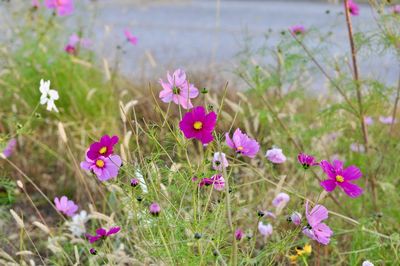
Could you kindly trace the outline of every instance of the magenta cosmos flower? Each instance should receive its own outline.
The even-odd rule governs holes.
[[[301,35],[305,33],[305,27],[301,25],[295,25],[291,27],[290,26],[289,30],[292,34],[297,35]]]
[[[250,158],[254,158],[259,150],[259,145],[257,141],[250,138],[245,134],[241,132],[240,128],[236,129],[231,140],[229,133],[225,133],[226,141],[227,145],[231,148],[235,150],[235,152],[244,156],[246,156]]]
[[[348,0],[348,7],[347,7],[349,10],[350,14],[354,16],[358,16],[359,14],[359,8],[358,4],[354,1],[352,0]]]
[[[186,138],[190,139],[194,138],[200,140],[204,144],[211,142],[214,138],[212,134],[216,124],[217,116],[215,112],[211,112],[207,114],[205,108],[202,106],[197,106],[190,111],[186,113],[178,125]]]
[[[85,234],[90,243],[93,243],[101,239],[103,240],[107,238],[109,236],[117,233],[120,231],[120,227],[116,226],[117,227],[112,227],[107,231],[106,229],[102,228],[97,229],[96,231],[96,235]]]
[[[350,197],[354,198],[359,196],[364,192],[361,188],[356,185],[349,182],[350,181],[359,179],[362,175],[360,169],[353,165],[343,169],[343,162],[339,160],[334,160],[332,165],[327,160],[322,160],[320,165],[324,172],[328,175],[329,179],[323,181],[319,184],[327,191],[330,192],[334,190],[336,186],[340,186],[345,193]]]
[[[229,165],[228,161],[227,161],[225,153],[219,152],[215,152],[217,153],[214,153],[213,159],[212,161],[213,169],[217,171],[223,171],[223,169],[228,167]]]
[[[298,162],[302,165],[304,169],[308,169],[310,166],[314,166],[320,164],[316,162],[314,157],[310,155],[303,153],[299,153],[297,159],[298,157]]]
[[[240,241],[243,237],[244,235],[244,231],[243,233],[242,229],[238,228],[235,232],[234,235],[236,240]]]
[[[225,181],[222,175],[218,174],[217,174],[209,178],[204,178],[200,181],[199,186],[199,187],[213,185],[213,188],[218,191],[222,191],[225,187]]]
[[[138,39],[138,38],[131,33],[128,29],[126,29],[124,30],[124,34],[125,36],[127,41],[133,45],[137,45]]]
[[[65,196],[62,196],[60,200],[58,197],[55,197],[54,202],[57,210],[67,216],[71,217],[75,214],[78,209],[78,206],[71,200],[67,200],[69,199]]]
[[[325,207],[321,205],[316,205],[309,213],[309,203],[307,200],[306,205],[306,218],[309,224],[303,228],[302,232],[308,237],[324,245],[326,245],[330,242],[330,238],[333,233],[331,229],[324,223],[321,221],[328,219],[328,211]]]
[[[77,34],[73,33],[69,38],[69,40],[67,44],[64,49],[67,53],[75,55],[77,54],[78,47],[82,47],[87,49],[90,48],[91,44],[91,41],[87,39],[83,38],[80,38]]]
[[[101,137],[100,141],[94,143],[90,145],[90,147],[87,153],[87,157],[92,160],[96,160],[99,156],[107,157],[112,154],[113,154],[113,148],[116,143],[118,143],[119,139],[118,136],[113,136],[111,137],[107,135],[105,135]]]
[[[9,140],[6,145],[1,154],[2,154],[3,157],[7,158],[11,156],[15,149],[17,144],[17,142],[15,138],[13,138]]]
[[[92,171],[97,176],[100,181],[106,181],[113,178],[117,177],[119,170],[120,166],[122,165],[122,161],[120,157],[117,155],[111,155],[108,157],[101,156],[94,160],[92,160],[86,156],[86,161],[81,162],[80,167],[81,165],[81,168],[88,171]]]
[[[61,16],[66,16],[72,14],[74,7],[73,0],[45,0],[45,5],[50,9],[55,9],[58,15]]]
[[[169,103],[172,101],[176,104],[180,105],[185,109],[189,109],[193,107],[192,103],[191,103],[190,99],[197,97],[199,93],[197,88],[192,84],[189,83],[186,78],[186,73],[180,69],[176,69],[171,77],[168,71],[167,76],[168,82],[164,82],[161,78],[159,81],[163,89],[159,94],[160,99],[165,103]]]
[[[273,148],[267,151],[265,156],[266,156],[268,160],[275,164],[280,164],[285,162],[286,160],[286,156],[283,154],[282,149],[277,148]]]
[[[149,210],[150,214],[152,214],[154,216],[158,216],[161,210],[161,209],[160,205],[156,202],[154,202],[149,206]]]

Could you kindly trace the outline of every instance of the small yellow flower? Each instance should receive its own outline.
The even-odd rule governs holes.
[[[304,254],[309,255],[312,253],[312,246],[310,244],[306,244],[303,248]]]
[[[292,255],[288,256],[288,257],[291,264],[296,264],[297,263],[298,255]]]

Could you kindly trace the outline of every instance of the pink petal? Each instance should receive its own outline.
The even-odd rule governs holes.
[[[350,166],[343,171],[343,173],[342,173],[345,180],[346,181],[354,180],[358,179],[362,177],[362,173],[361,173],[360,169],[355,166],[351,165],[353,166]]]
[[[342,182],[344,183],[340,183],[339,185],[348,196],[352,198],[355,198],[359,196],[363,193],[363,190],[361,188],[354,184],[347,182]]]
[[[329,192],[333,191],[336,187],[336,183],[335,181],[331,179],[326,179],[328,180],[321,181],[320,184],[325,190]]]
[[[320,223],[324,220],[328,218],[328,211],[325,206],[320,205],[316,205],[311,211],[308,215],[307,218],[308,221],[311,226],[312,227],[313,227]]]
[[[229,135],[229,133],[227,133],[225,134],[226,142],[226,143],[230,148],[235,149],[235,145]]]

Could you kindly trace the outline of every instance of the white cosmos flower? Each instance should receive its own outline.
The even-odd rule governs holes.
[[[42,95],[41,94],[40,100],[40,104],[43,105],[47,104],[47,110],[50,111],[55,110],[53,111],[58,112],[58,110],[54,102],[54,101],[59,99],[59,95],[57,91],[55,90],[51,90],[50,87],[50,81],[44,81],[42,78],[40,82],[40,87],[39,89]]]
[[[83,209],[80,213],[73,216],[71,221],[67,221],[66,223],[68,226],[72,234],[78,237],[82,236],[85,232],[86,233],[85,223],[89,220],[89,218],[86,211],[84,210]]]

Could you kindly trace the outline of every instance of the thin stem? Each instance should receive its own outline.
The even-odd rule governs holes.
[[[295,34],[291,34],[291,35],[303,49],[309,57],[317,67],[322,73],[329,81],[333,86],[341,95],[349,106],[355,115],[357,112],[350,100],[344,92],[334,80],[333,78],[329,76],[329,75],[321,65],[311,53],[301,40],[297,38]]]
[[[397,90],[392,114],[392,121],[390,129],[390,134],[394,133],[393,132],[395,122],[394,124],[394,122],[396,118],[397,111],[398,105],[400,98],[400,74],[399,76]]]
[[[362,102],[362,95],[361,86],[359,78],[358,64],[357,63],[355,43],[354,42],[352,24],[350,16],[350,11],[348,7],[348,0],[344,0],[344,4],[346,19],[346,24],[347,24],[349,40],[350,44],[351,52],[353,67],[353,76],[356,87],[356,92],[359,110],[359,117],[365,146],[365,150],[367,154],[368,152],[368,133],[364,118],[364,112]]]

